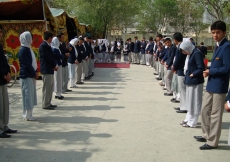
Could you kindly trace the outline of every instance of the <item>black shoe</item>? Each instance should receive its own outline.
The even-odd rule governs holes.
[[[153,73],[155,75],[159,75],[157,73]]]
[[[76,82],[76,84],[84,84],[84,82]]]
[[[56,108],[57,106],[58,105],[54,105],[50,104],[50,107]]]
[[[88,76],[89,77],[85,77],[85,80],[90,80],[92,78]]]
[[[12,135],[8,135],[4,132],[0,134],[0,138],[10,138],[11,136]]]
[[[162,78],[156,78],[156,80],[162,80]]]
[[[174,107],[175,110],[180,110],[180,107],[176,108]]]
[[[55,96],[55,99],[57,99],[61,100],[65,97],[63,96]]]
[[[8,129],[9,130],[3,132],[7,133],[17,133],[17,130]]]
[[[88,76],[92,77],[94,76],[94,75],[93,73]]]
[[[176,103],[180,103],[181,102],[177,100],[174,100],[170,102]]]
[[[72,90],[67,89],[66,92],[71,92]]]
[[[173,98],[170,100],[173,101],[177,99]]]
[[[178,113],[187,113],[187,110],[177,110],[179,111],[175,111]]]
[[[194,136],[195,139],[200,142],[206,142],[207,140],[201,136]]]
[[[203,137],[196,139],[198,142],[206,142],[208,141],[204,138]]]
[[[173,96],[173,94],[168,93],[164,93],[165,96]]]
[[[42,109],[49,110],[54,110],[54,107],[49,106],[45,108]]]
[[[207,145],[209,144],[205,144],[199,148],[201,149],[199,150],[205,150],[216,149],[218,147],[214,147]]]
[[[194,136],[195,140],[196,139],[204,138],[202,136]]]

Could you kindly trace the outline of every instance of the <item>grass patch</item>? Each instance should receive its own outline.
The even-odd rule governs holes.
[[[206,59],[207,57],[209,61],[211,61],[213,54],[213,52],[208,52],[206,56]]]

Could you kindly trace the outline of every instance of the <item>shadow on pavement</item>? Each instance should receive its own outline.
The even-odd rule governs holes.
[[[37,140],[41,140],[40,143],[44,143],[48,142],[45,140],[53,140],[55,135],[55,140],[63,139],[67,141],[86,141],[90,139],[91,137],[102,138],[109,138],[113,136],[110,134],[104,133],[92,134],[88,131],[78,131],[60,132],[42,132],[38,131],[40,132],[19,132],[16,136],[15,134],[14,139],[18,139]],[[65,131],[64,129],[63,131]]]
[[[87,152],[83,150],[76,151],[70,150],[66,151],[54,150],[47,150],[34,148],[34,150],[32,149],[12,148],[1,148],[0,146],[1,151],[0,155],[1,155],[1,162],[12,161],[10,160],[19,162],[23,161],[28,162],[32,161],[35,162],[51,162],[55,161],[66,162],[70,161],[73,162],[86,162],[87,159],[91,157],[93,152],[99,152],[96,150],[92,150],[92,152]],[[28,159],[28,161],[25,161],[25,159]],[[13,160],[16,159],[18,160]]]
[[[82,111],[86,110],[84,111],[95,110],[100,110],[104,111],[105,110],[118,109],[122,109],[126,108],[124,106],[120,106],[112,107],[105,105],[96,105],[92,106],[74,106],[76,107],[70,106],[72,107],[65,106],[61,106],[59,110],[59,106],[57,109],[58,111],[62,110],[60,111],[64,111],[68,110],[66,111],[78,110]]]
[[[117,94],[115,95],[120,94],[122,93],[105,92],[97,92],[83,91],[73,91],[75,92],[71,92],[67,94],[87,94],[98,95],[102,95],[113,94]]]
[[[89,100],[93,101],[91,100],[101,101],[116,100],[118,99],[112,98],[98,97],[97,98],[87,97],[65,97],[65,100],[69,100],[82,101],[86,100],[87,101],[91,101]]]
[[[92,124],[96,124],[102,122],[116,122],[119,120],[113,119],[105,119],[97,117],[88,117],[78,116],[68,117],[64,117],[58,116],[60,117],[49,116],[45,116],[47,117],[39,117],[39,120],[38,118],[37,122],[42,123],[74,123],[78,124],[79,123]]]

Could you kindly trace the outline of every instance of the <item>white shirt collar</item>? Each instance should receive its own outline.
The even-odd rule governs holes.
[[[225,38],[226,37],[224,37],[221,41],[216,43],[218,47],[221,43]]]
[[[176,46],[178,49],[178,46],[183,42],[179,42]]]

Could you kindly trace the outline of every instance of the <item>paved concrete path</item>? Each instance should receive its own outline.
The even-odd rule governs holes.
[[[17,134],[13,134],[11,139],[0,139],[0,162],[106,162],[200,162],[228,162],[230,158],[230,146],[227,145],[227,141],[229,129],[230,117],[230,113],[224,113],[221,139],[218,150],[200,151],[199,148],[203,143],[199,143],[194,140],[192,136],[201,134],[201,128],[183,128],[179,124],[184,118],[186,114],[177,114],[173,108],[179,105],[170,102],[171,97],[164,97],[162,89],[154,78],[152,69],[144,66],[136,65],[132,65],[130,69],[96,69],[93,79],[80,86],[72,92],[64,95],[65,99],[62,101],[53,99],[53,104],[57,104],[58,108],[53,111],[49,111],[41,109],[41,92],[42,82],[37,80],[38,105],[34,110],[34,116],[38,118],[38,121],[32,122],[27,122],[22,119],[21,96],[19,84],[9,89],[10,103],[10,127],[19,131]]]

